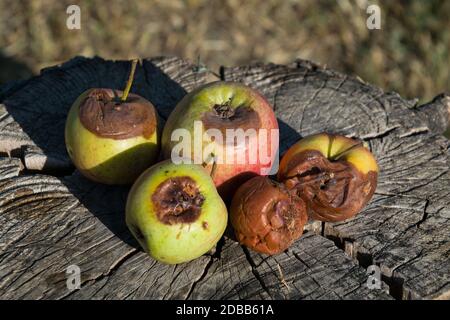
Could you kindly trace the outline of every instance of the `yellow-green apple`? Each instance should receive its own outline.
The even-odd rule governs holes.
[[[304,138],[291,147],[281,159],[278,175],[278,180],[282,182],[291,190],[296,190],[297,194],[306,202],[309,214],[312,218],[323,221],[340,221],[356,215],[371,199],[376,189],[379,168],[373,155],[360,141],[339,135],[321,133]]]
[[[185,96],[179,103],[170,115],[164,128],[162,136],[162,152],[165,159],[171,158],[175,162],[179,159],[189,159],[197,164],[203,164],[210,172],[216,186],[223,197],[228,200],[240,184],[252,177],[260,174],[265,175],[270,174],[274,163],[277,159],[279,139],[278,134],[278,125],[274,112],[265,98],[252,88],[239,83],[218,81],[200,87]]]
[[[156,164],[147,170],[136,180],[129,193],[126,206],[126,222],[131,232],[145,251],[156,260],[169,264],[177,264],[192,260],[204,254],[214,247],[223,234],[227,225],[228,214],[225,204],[219,195],[209,174],[202,166],[193,164],[175,164],[167,160]]]
[[[81,94],[71,107],[66,121],[65,134],[66,147],[69,155],[78,170],[89,179],[106,184],[131,184],[142,172],[156,161],[159,151],[157,114],[153,105],[142,97],[135,94],[129,94],[124,102],[120,97],[124,95],[122,91],[102,88],[90,89]]]
[[[303,227],[307,220],[306,207],[304,201],[293,192],[291,192],[282,184],[263,176],[258,176],[249,180],[239,187],[233,198],[230,209],[230,219],[235,232],[236,237],[240,243],[258,252],[269,254],[276,254],[281,252],[288,248],[294,241],[300,237],[303,232]]]

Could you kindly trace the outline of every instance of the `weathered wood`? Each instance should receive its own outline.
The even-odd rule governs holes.
[[[367,288],[366,266],[373,263],[379,264],[391,287],[391,294],[400,298],[447,298],[449,293],[449,234],[450,228],[449,145],[411,103],[404,100],[395,93],[386,94],[379,89],[304,61],[299,61],[287,66],[260,64],[236,68],[223,68],[222,73],[225,80],[243,81],[260,90],[273,104],[280,122],[282,152],[303,135],[324,131],[336,132],[364,139],[376,155],[382,169],[377,194],[366,210],[352,220],[334,224],[311,223],[308,232],[285,253],[272,257],[252,253],[229,238],[222,239],[216,250],[190,263],[174,266],[161,265],[144,254],[130,235],[124,223],[124,205],[128,189],[124,187],[110,187],[91,183],[74,171],[65,151],[63,131],[66,114],[73,100],[82,92],[91,87],[122,88],[130,65],[124,61],[106,61],[102,59],[75,58],[61,66],[45,70],[37,77],[0,91],[0,153],[8,157],[0,158],[0,298],[19,298],[74,299],[78,298],[117,299],[127,298],[184,299],[262,298],[301,299],[389,299],[386,284],[381,291]],[[184,93],[215,77],[178,58],[157,58],[144,61],[142,67],[137,69],[133,91],[149,99],[165,119]],[[77,264],[82,270],[82,289],[70,292],[66,286],[66,267]]]
[[[43,175],[21,176],[11,174],[0,182],[2,239],[0,262],[0,298],[56,299],[60,298],[131,299],[147,298],[160,299],[190,299],[206,298],[210,299],[303,297],[328,298],[390,298],[384,291],[364,289],[367,278],[363,269],[348,257],[330,241],[311,233],[299,241],[285,254],[276,258],[268,258],[245,251],[234,241],[226,239],[213,254],[206,255],[190,263],[174,266],[168,266],[154,261],[139,249],[124,226],[123,209],[127,189],[99,185],[88,181],[77,174],[64,178],[57,178]],[[73,264],[79,266],[82,272],[82,290],[70,292],[66,287],[66,268]],[[18,159],[2,159],[3,168],[19,167]],[[265,269],[277,270],[277,263],[284,271],[284,282]],[[283,287],[289,285],[289,295]],[[304,262],[296,257],[303,257]]]
[[[430,129],[437,134],[441,134],[450,128],[450,96],[442,94],[432,99],[434,100],[430,102],[422,105],[417,106],[415,109],[416,113],[425,121]]]
[[[2,239],[0,262],[0,297],[5,298],[48,298],[52,299],[65,298],[73,299],[80,298],[122,299],[145,298],[163,299],[206,298],[293,298],[390,298],[384,291],[367,289],[365,272],[330,241],[311,233],[298,241],[292,249],[277,258],[251,254],[244,250],[234,241],[227,239],[215,254],[204,256],[190,263],[177,266],[169,266],[158,263],[139,250],[124,225],[123,210],[127,188],[108,187],[89,182],[77,174],[62,179],[43,175],[17,176],[19,168],[18,159],[2,159],[3,167],[17,174],[10,174],[0,182]],[[72,264],[78,265],[82,272],[82,290],[72,292],[67,291],[65,269]],[[266,270],[265,265],[274,270],[279,263],[281,270],[278,278]],[[297,257],[304,257],[305,263]],[[285,293],[285,285],[290,292]]]
[[[392,299],[387,293],[388,289],[385,284],[380,290],[372,290],[367,287],[367,276],[364,269],[359,266],[346,255],[329,240],[315,234],[308,232],[284,253],[274,256],[261,255],[240,247],[235,241],[227,240],[219,258],[214,261],[201,281],[199,281],[193,289],[190,298],[197,299],[251,299],[255,298],[264,299]]]
[[[334,239],[352,256],[359,259],[362,265],[378,264],[392,287],[393,294],[400,298],[448,298],[450,293],[450,172],[449,141],[442,137],[442,125],[433,120],[443,114],[442,99],[438,98],[427,107],[420,108],[420,113],[427,112],[429,121],[417,115],[413,104],[402,99],[396,93],[384,93],[379,89],[347,76],[328,70],[324,70],[304,61],[298,61],[295,66],[261,65],[224,69],[225,80],[243,81],[262,91],[272,102],[279,118],[287,130],[281,133],[283,141],[288,141],[287,146],[298,137],[293,132],[302,136],[324,131],[343,134],[365,140],[377,158],[381,169],[376,195],[366,210],[353,219],[339,223],[327,223],[324,230],[325,235]]]

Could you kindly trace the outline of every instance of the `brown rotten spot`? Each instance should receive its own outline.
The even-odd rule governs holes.
[[[105,88],[92,88],[82,93],[73,104],[68,114],[65,127],[65,140],[67,152],[77,169],[85,176],[94,181],[107,184],[130,184],[135,181],[137,177],[157,159],[159,152],[159,137],[157,113],[153,105],[142,97],[129,93],[132,85],[133,77],[138,60],[133,60],[129,78],[124,91]]]
[[[87,93],[79,108],[79,112],[80,120],[84,127],[93,133],[103,138],[120,139],[125,139],[141,135],[148,139],[153,134],[156,129],[157,123],[155,109],[151,103],[145,99],[135,94],[129,94],[125,101],[122,101],[118,98],[123,94],[122,91],[107,89],[93,89]]]
[[[250,108],[245,106],[240,106],[236,108],[232,108],[228,102],[221,104],[215,104],[211,111],[205,112],[202,117],[202,120],[205,130],[213,129],[217,129],[221,131],[223,137],[225,138],[227,134],[227,130],[234,130],[238,128],[245,131],[249,129],[258,130],[261,126],[261,121],[257,112]],[[224,144],[227,141],[223,141]]]
[[[288,189],[296,191],[297,195],[305,201],[308,208],[308,214],[314,219],[325,221],[341,221],[356,215],[371,199],[376,188],[377,183],[378,167],[376,161],[370,151],[364,147],[360,141],[337,135],[332,135],[323,133],[311,136],[301,140],[289,149],[283,157],[280,163],[280,169],[278,175],[278,180],[284,183]]]
[[[156,210],[156,214],[159,220],[165,224],[171,225],[178,223],[191,223],[195,221],[200,214],[202,205],[205,199],[203,195],[200,192],[195,181],[191,178],[187,176],[179,177],[170,178],[160,184],[157,188],[152,196],[152,200]]]
[[[244,183],[236,192],[231,204],[230,215],[231,221],[238,241],[250,248],[261,253],[272,254],[280,253],[289,247],[294,241],[300,237],[303,231],[303,227],[307,220],[306,208],[304,202],[298,197],[290,193],[284,185],[271,180],[267,177],[257,176]]]

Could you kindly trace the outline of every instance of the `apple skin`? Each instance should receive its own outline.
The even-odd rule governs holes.
[[[90,94],[96,90],[101,90],[105,92],[109,95],[113,95],[113,90],[109,89],[89,89],[80,95],[71,107],[66,121],[65,132],[65,141],[67,150],[70,157],[76,167],[83,175],[91,180],[105,184],[118,185],[124,185],[133,183],[138,176],[147,168],[154,164],[158,156],[159,150],[159,137],[158,128],[148,137],[142,135],[121,139],[115,139],[100,136],[92,132],[85,127],[80,120],[79,111],[80,105]],[[129,99],[138,99],[140,103],[145,104],[155,115],[155,123],[158,127],[157,113],[152,104],[140,96],[133,94],[129,94]],[[118,90],[114,90],[116,96],[122,96],[122,91]]]
[[[173,164],[170,159],[156,164],[147,170],[136,180],[129,193],[126,206],[126,223],[133,235],[148,254],[155,259],[166,264],[177,264],[187,262],[203,255],[216,245],[223,234],[227,225],[228,217],[226,206],[217,192],[213,182],[208,173],[204,168],[198,165],[180,164]],[[195,182],[200,193],[204,198],[199,215],[194,221],[186,222],[178,222],[170,224],[164,223],[158,218],[157,209],[152,198],[159,186],[169,179],[178,177],[189,177]]]
[[[345,220],[357,214],[371,199],[376,189],[379,169],[376,160],[370,151],[359,141],[344,136],[320,133],[302,139],[291,147],[282,157],[277,177],[279,181],[284,183],[290,189],[296,189],[298,194],[307,204],[309,216],[314,219],[332,222]]]
[[[233,110],[243,106],[250,108],[259,119],[256,131],[260,129],[267,129],[269,133],[269,139],[259,142],[254,139],[249,141],[245,146],[228,145],[225,147],[217,142],[213,142],[215,146],[215,154],[229,152],[235,156],[245,154],[245,163],[223,161],[217,164],[212,176],[215,184],[224,199],[230,200],[237,187],[249,179],[262,173],[262,168],[271,168],[278,153],[279,140],[277,135],[275,139],[270,138],[270,129],[278,130],[278,123],[272,108],[264,97],[253,89],[240,83],[217,81],[200,87],[185,96],[178,104],[169,117],[165,125],[162,136],[162,154],[165,160],[171,158],[172,149],[179,141],[171,141],[171,135],[174,130],[180,128],[187,129],[191,134],[193,146],[194,144],[194,121],[202,121],[202,129],[204,133],[209,128],[214,128],[214,125],[206,125],[205,114],[212,112],[215,106],[228,103]],[[271,163],[262,163],[259,158],[251,164],[249,160],[249,145],[257,146],[258,150],[264,150],[266,155],[270,155]],[[218,120],[217,126],[227,125],[228,119]],[[192,155],[185,158],[198,159],[198,155],[194,155],[195,151],[192,147]],[[211,172],[212,166],[210,162],[205,168]],[[210,142],[205,138],[203,148]],[[240,126],[245,127],[245,124]]]

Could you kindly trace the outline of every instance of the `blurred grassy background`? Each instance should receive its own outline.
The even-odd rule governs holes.
[[[332,1],[307,0],[303,1],[284,0],[210,0],[97,1],[89,0],[0,0],[0,83],[29,76],[44,67],[62,62],[76,55],[99,55],[106,58],[119,59],[160,55],[176,55],[196,61],[199,55],[201,62],[216,70],[220,65],[236,65],[259,61],[286,63],[298,58],[309,59],[331,68],[356,75],[387,90],[394,90],[409,98],[419,97],[424,101],[450,89],[450,1],[429,0],[391,1],[346,0]],[[381,30],[370,30],[366,28],[367,6],[374,3],[380,5],[382,13]],[[66,7],[71,4],[78,4],[81,9],[81,30],[67,30],[66,25]]]

